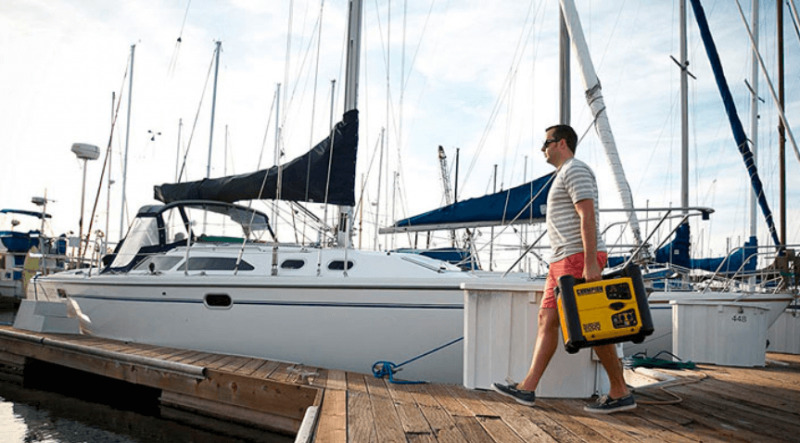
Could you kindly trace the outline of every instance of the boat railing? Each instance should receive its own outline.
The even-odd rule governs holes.
[[[606,242],[607,246],[611,249],[624,247],[628,248],[633,247],[630,255],[619,268],[623,268],[633,261],[640,265],[646,265],[652,262],[654,257],[651,251],[651,241],[665,222],[671,219],[680,219],[680,222],[676,224],[653,251],[657,250],[667,243],[680,226],[684,224],[689,218],[699,216],[707,220],[709,215],[715,211],[711,208],[705,207],[651,207],[646,208],[618,209],[602,208],[600,212],[618,213],[638,212],[651,213],[649,212],[664,213],[659,217],[653,217],[642,221],[658,221],[641,242],[635,245],[623,245],[619,244],[624,233],[623,228],[616,242]],[[628,226],[628,220],[610,223],[601,233],[605,236],[611,228],[618,225]]]
[[[761,257],[775,258],[777,255],[775,250],[776,246],[762,246],[757,249],[768,249],[771,251],[761,252],[757,251],[748,255],[734,273],[729,277],[723,277],[722,272],[727,260],[731,257],[733,252],[739,248],[732,248],[718,266],[714,273],[709,279],[709,283],[720,280],[724,282],[723,286],[718,290],[725,291],[732,289],[734,285],[742,285],[746,284],[754,288],[766,291],[770,288],[774,294],[786,286],[786,280],[780,269],[767,267],[754,271],[749,271],[744,268],[753,260],[757,260]],[[703,290],[703,293],[707,292],[713,285],[707,284]]]

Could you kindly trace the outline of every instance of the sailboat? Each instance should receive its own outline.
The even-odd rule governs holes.
[[[685,220],[677,229],[673,244],[680,244],[674,251],[684,251],[678,254],[681,265],[686,266],[687,271],[696,270],[712,272],[712,276],[701,279],[696,283],[673,291],[669,283],[651,294],[649,300],[653,318],[657,331],[662,324],[662,333],[656,333],[641,344],[626,344],[625,353],[630,355],[642,351],[654,353],[664,350],[672,351],[672,336],[673,310],[669,303],[684,300],[697,300],[724,303],[740,303],[768,308],[766,324],[771,326],[797,296],[796,281],[783,277],[774,278],[777,269],[767,269],[761,272],[756,271],[756,265],[759,255],[757,242],[754,233],[744,245],[731,251],[727,256],[719,258],[691,259],[687,254],[689,246],[689,226]],[[797,269],[798,263],[787,256],[778,237],[773,220],[743,128],[735,109],[702,5],[696,0],[690,0],[724,104],[737,146],[743,157],[753,189],[753,197],[751,221],[751,232],[755,231],[755,199],[761,208],[771,237],[775,243],[776,256],[785,267]],[[676,263],[674,254],[660,262],[670,266]],[[683,77],[685,78],[686,61],[682,61]],[[756,121],[754,117],[752,131],[756,131]],[[685,3],[681,1],[683,14],[685,14]],[[682,128],[686,131],[686,117]],[[685,27],[685,18],[682,17],[682,26]]]
[[[37,211],[10,208],[0,209],[0,298],[17,303],[25,296],[26,283],[32,274],[41,271],[48,273],[65,270],[67,242],[66,236],[56,237],[47,234],[51,215],[43,210]],[[44,199],[34,198],[34,204]]]
[[[750,276],[755,278],[757,247],[755,238],[721,258],[693,259],[689,256],[690,238],[688,218],[695,215],[705,218],[714,210],[707,208],[690,208],[686,199],[681,208],[661,208],[664,215],[661,222],[681,210],[687,212],[675,230],[676,237],[672,242],[657,249],[652,256],[647,252],[649,247],[646,243],[656,231],[656,228],[645,238],[639,234],[635,215],[637,211],[655,212],[657,208],[640,209],[634,208],[619,160],[602,101],[601,89],[589,57],[581,49],[586,46],[575,43],[583,38],[578,24],[568,22],[573,43],[578,54],[589,104],[596,120],[597,131],[606,149],[629,220],[638,247],[632,259],[646,268],[650,291],[649,300],[656,332],[640,344],[625,344],[625,354],[631,354],[641,351],[648,351],[652,354],[662,350],[671,351],[673,335],[672,302],[703,301],[718,303],[741,303],[769,308],[767,323],[772,324],[796,295],[790,288],[778,288],[774,279],[759,277],[759,285],[747,285]],[[523,210],[495,211],[487,209],[499,202],[502,209],[504,204],[512,208],[520,207],[510,190],[447,206],[401,220],[381,232],[406,232],[486,226],[519,222],[513,215],[520,213],[522,221],[539,222],[542,218],[530,217],[525,211],[532,212],[537,205],[533,201],[535,193],[524,196],[531,200],[531,207],[521,206]],[[702,270],[708,272],[700,284],[677,279],[681,274],[687,275],[694,270]],[[631,256],[610,258],[609,266],[622,266]],[[564,13],[566,18],[575,17],[574,6],[569,2],[563,2],[562,7],[573,11]],[[756,186],[756,193],[765,209],[767,204],[760,189]],[[740,130],[736,141],[740,147],[747,145]],[[749,167],[753,181],[757,182],[757,173]],[[533,188],[532,182],[513,189]],[[767,208],[765,213],[768,221],[772,219]]]
[[[401,368],[404,379],[459,383],[463,375],[463,349],[458,343],[463,335],[464,296],[461,285],[467,281],[501,279],[465,271],[448,263],[415,254],[359,250],[349,247],[347,208],[354,204],[355,166],[359,118],[356,106],[361,0],[351,0],[345,109],[342,121],[336,124],[329,137],[295,160],[269,169],[236,176],[155,186],[154,195],[165,204],[141,207],[118,248],[103,269],[81,269],[32,279],[25,302],[58,302],[67,304],[84,333],[107,338],[228,354],[260,357],[348,371],[369,372],[377,362],[401,361],[437,350]],[[243,199],[269,199],[337,204],[343,207],[339,232],[344,241],[334,245],[303,245],[279,243],[272,237],[270,221],[266,213],[233,203]],[[32,309],[20,309],[15,326],[41,325]]]

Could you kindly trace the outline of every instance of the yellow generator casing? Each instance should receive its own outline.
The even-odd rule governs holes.
[[[605,344],[629,341],[640,344],[645,337],[653,333],[653,326],[641,273],[637,265],[631,265],[606,276],[603,280],[587,283],[568,275],[560,277],[556,291],[558,309],[565,348],[571,354],[582,348]]]

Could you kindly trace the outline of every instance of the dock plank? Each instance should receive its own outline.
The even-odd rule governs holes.
[[[452,395],[448,385],[438,385],[432,384],[426,386],[427,390],[432,396],[442,407],[446,411],[453,416],[463,416],[470,417],[474,415],[456,398]]]
[[[347,442],[367,442],[372,443],[378,441],[371,401],[366,392],[350,391],[347,395]]]
[[[558,417],[553,418],[546,407],[548,400],[536,400],[537,407],[533,408],[529,407],[521,407],[509,399],[503,399],[512,402],[515,406],[520,414],[532,422],[537,427],[545,432],[558,442],[583,442],[584,440],[570,430],[566,425],[559,422]]]
[[[410,388],[403,391],[407,392],[416,403],[425,419],[427,421],[436,440],[440,442],[449,442],[453,443],[466,442],[465,436],[460,431],[452,417],[433,396],[429,391],[431,385],[425,384],[423,385],[414,385]]]
[[[327,369],[326,387],[327,389],[338,390],[347,390],[347,385],[346,372],[339,370]]]
[[[496,401],[492,407],[497,413],[507,424],[511,429],[525,441],[535,441],[545,443],[553,443],[557,441],[544,430],[523,415],[518,411],[519,407],[511,405],[503,401]],[[495,393],[497,400],[501,400],[503,398]]]
[[[650,420],[661,420],[664,425],[670,425],[674,431],[692,439],[701,440],[704,442],[739,442],[752,441],[741,437],[734,432],[720,425],[718,421],[711,419],[707,416],[698,414],[691,413],[673,405],[654,405],[640,407],[640,411],[635,411],[634,413],[648,416]]]
[[[319,422],[317,426],[316,439],[319,442],[339,442],[343,443],[347,441],[347,392],[344,390],[338,390],[330,389],[325,391],[321,408]]]
[[[373,377],[364,376],[364,380],[366,385],[375,423],[375,428],[378,441],[383,442],[401,442],[406,440],[402,422],[384,380]]]
[[[759,435],[763,438],[768,437],[786,441],[792,440],[798,436],[797,420],[793,422],[781,415],[769,414],[773,411],[764,411],[760,408],[754,407],[750,404],[745,404],[718,396],[710,389],[699,389],[695,386],[681,386],[676,389],[686,397],[683,403],[683,407],[698,412],[704,411],[720,420],[731,428],[749,432]],[[695,395],[691,395],[690,389],[694,390]],[[770,426],[763,426],[768,422]],[[696,395],[698,391],[702,395]]]
[[[412,392],[417,385],[401,385],[389,383],[387,387],[396,409],[404,431],[406,435],[415,435],[415,438],[419,438],[423,435],[432,435],[434,432],[413,397]]]
[[[457,415],[453,417],[457,427],[464,436],[467,441],[472,442],[487,442],[494,441],[478,420],[477,417],[464,415]]]
[[[253,374],[257,369],[265,363],[265,361],[261,359],[253,358],[248,363],[241,367],[236,370],[237,373],[245,376],[249,376]]]

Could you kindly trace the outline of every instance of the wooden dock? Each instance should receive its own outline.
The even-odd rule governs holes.
[[[596,416],[583,412],[584,400],[538,399],[536,407],[524,407],[492,392],[468,390],[460,386],[435,384],[397,385],[368,375],[301,366],[258,359],[151,346],[83,336],[31,333],[0,325],[0,369],[6,378],[22,377],[22,369],[30,358],[162,390],[161,403],[191,414],[235,422],[257,429],[268,429],[294,435],[303,441],[330,442],[479,442],[718,441],[797,441],[800,435],[800,355],[768,354],[769,364],[763,368],[737,368],[700,365],[696,371],[662,371],[675,378],[664,385],[637,389],[638,409],[609,416]]]

